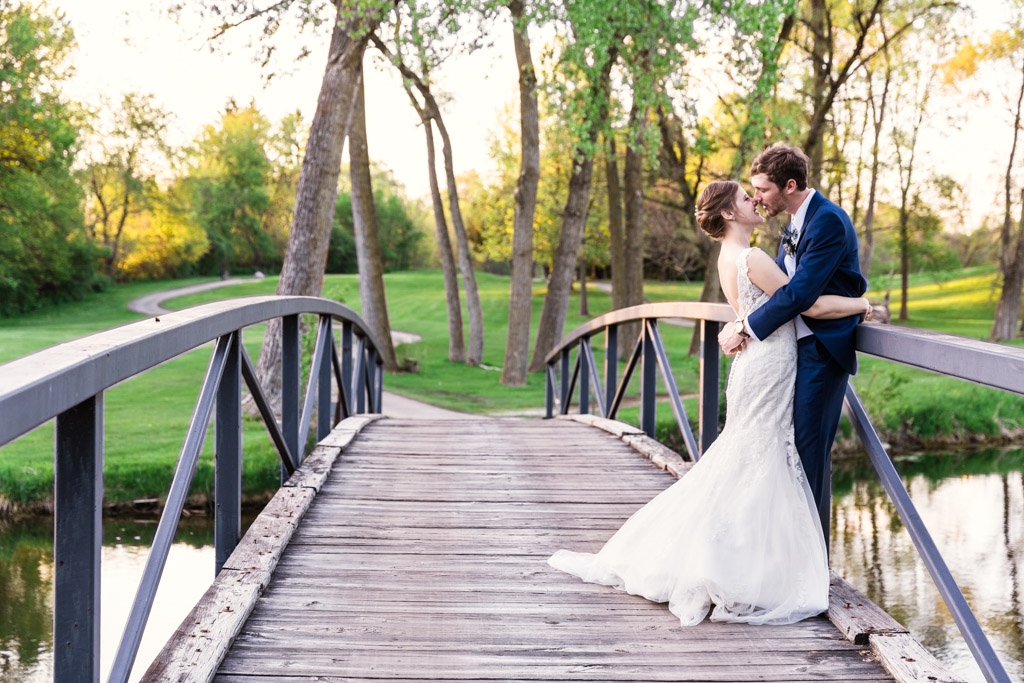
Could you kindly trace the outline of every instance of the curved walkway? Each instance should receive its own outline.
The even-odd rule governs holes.
[[[146,315],[158,315],[172,312],[166,308],[161,304],[169,300],[180,297],[223,287],[259,281],[253,278],[229,278],[154,292],[129,301],[126,306],[130,311]],[[464,419],[477,416],[443,408],[421,401],[390,392],[385,390],[382,401],[384,414],[394,418],[411,419],[433,419],[456,418]],[[423,338],[418,334],[392,329],[392,339],[395,344],[406,344],[420,342]]]

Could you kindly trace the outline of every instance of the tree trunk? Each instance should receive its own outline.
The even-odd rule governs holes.
[[[909,258],[908,209],[904,206],[901,208],[899,220],[899,240],[901,271],[901,293],[900,310],[898,316],[898,321],[908,321],[908,315]],[[906,197],[902,203],[906,204]]]
[[[808,155],[810,162],[807,182],[809,187],[820,188],[823,154],[823,136],[828,113],[832,99],[828,96],[830,72],[831,36],[826,20],[825,0],[811,0],[808,25],[813,35],[812,41],[811,62],[813,73],[813,84],[810,90],[812,114],[804,144],[803,151]]]
[[[321,294],[330,235],[336,205],[342,152],[361,71],[362,56],[368,39],[367,33],[379,22],[379,18],[357,15],[346,20],[338,18],[333,31],[327,64],[308,138],[297,187],[295,205],[284,261],[276,292],[280,295],[302,295],[317,296]],[[258,374],[269,401],[277,409],[280,404],[281,382],[281,322],[277,318],[268,323],[258,360]]]
[[[450,138],[441,118],[439,109],[434,106],[434,118],[443,143],[443,153],[450,212],[457,245],[459,267],[462,277],[462,284],[465,292],[466,308],[469,326],[469,341],[467,349],[466,364],[477,367],[482,361],[484,342],[484,335],[481,304],[471,254],[459,204]]]
[[[436,162],[431,120],[424,112],[423,121],[427,147],[428,174],[435,222],[437,244],[444,278],[449,334],[449,344],[448,359],[452,362],[465,362],[465,347],[458,280],[455,262],[451,245],[436,172]]]
[[[1004,253],[1001,259],[1003,286],[995,311],[995,316],[991,339],[996,340],[1010,340],[1014,338],[1017,322],[1024,297],[1024,192],[1021,194],[1021,217],[1016,228],[1016,235],[1012,236],[1010,254]]]
[[[592,176],[593,159],[577,148],[569,184],[568,195],[563,215],[562,225],[552,262],[552,269],[542,309],[540,321],[529,368],[530,373],[544,370],[546,356],[555,346],[563,334],[569,303],[572,282],[586,220]]]
[[[470,339],[466,362],[470,365],[479,365],[482,359],[484,340],[481,305],[471,255],[459,206],[451,143],[440,109],[426,81],[418,74],[412,71],[400,58],[393,56],[376,34],[368,37],[380,51],[392,61],[406,79],[417,88],[424,100],[423,110],[431,117],[436,124],[443,143],[442,147],[450,211],[457,244],[459,265],[465,290],[470,332]]]
[[[642,167],[644,128],[647,112],[641,112],[635,100],[630,113],[630,130],[634,132],[633,138],[627,146],[624,163],[623,184],[625,214],[624,212],[625,292],[624,307],[642,304],[644,300],[643,285],[643,190]],[[628,354],[639,335],[639,326],[636,322],[620,327],[619,344]]]
[[[530,329],[532,318],[532,294],[534,217],[540,172],[539,135],[539,118],[536,88],[537,80],[532,61],[531,48],[522,1],[515,0],[508,5],[513,17],[513,36],[519,74],[521,125],[521,169],[514,197],[515,205],[507,336],[505,352],[500,379],[501,384],[507,386],[525,386],[528,366]]]
[[[395,372],[399,370],[392,340],[386,300],[383,273],[383,257],[369,165],[368,143],[366,134],[364,84],[360,77],[348,135],[349,147],[351,190],[351,204],[358,269],[358,278],[362,317],[380,345],[377,350],[386,371]]]
[[[1019,137],[1021,121],[1021,110],[1024,99],[1024,62],[1022,62],[1022,80],[1017,103],[1013,131],[1013,137],[1005,179],[1004,190],[1005,194],[1004,221],[1001,232],[1001,245],[1000,268],[1003,280],[1002,290],[996,307],[993,328],[990,336],[992,340],[1004,341],[1013,339],[1022,301],[1022,280],[1024,280],[1024,193],[1022,193],[1022,217],[1015,235],[1011,215],[1011,192],[1012,174]]]
[[[873,226],[879,174],[880,158],[880,139],[886,110],[887,98],[892,76],[892,71],[887,59],[882,97],[877,110],[871,97],[871,101],[874,136],[872,151],[872,160],[868,202],[864,219],[864,240],[861,253],[861,272],[867,277],[870,273],[871,262],[873,255],[874,241]]]
[[[579,283],[580,287],[579,302],[579,315],[582,317],[590,317],[587,289],[587,264],[586,259],[582,257],[582,253],[585,252],[586,236],[584,232],[581,245],[581,257],[578,265],[579,271]]]
[[[608,147],[606,159],[606,177],[608,201],[608,225],[610,241],[610,261],[612,281],[611,306],[613,310],[624,307],[627,297],[625,243],[622,214],[622,200],[620,190],[616,147],[614,133],[607,138]]]

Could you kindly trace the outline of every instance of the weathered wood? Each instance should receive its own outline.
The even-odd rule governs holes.
[[[858,644],[869,644],[881,663],[894,679],[901,682],[936,681],[944,683],[958,682],[963,680],[955,676],[909,634],[909,631],[863,594],[832,571],[830,577],[830,600],[828,616],[839,631],[850,640]]]
[[[869,641],[873,650],[882,664],[895,680],[901,683],[963,683],[964,679],[955,675],[938,662],[936,658],[911,636],[907,633],[875,633],[870,635]]]
[[[157,656],[143,677],[143,681],[210,681],[262,592],[270,582],[270,578],[301,519],[310,506],[340,449],[318,446],[311,457],[295,472],[289,484],[280,489],[249,528],[206,593],[182,622]],[[380,417],[375,415],[349,418],[337,424],[336,431],[356,433]]]
[[[830,590],[828,616],[838,630],[850,640],[859,645],[867,644],[869,636],[874,633],[908,633],[907,629],[855,588],[834,572],[830,572]]]
[[[823,617],[777,628],[708,623],[684,629],[664,605],[578,580],[548,567],[545,560],[558,548],[596,551],[634,511],[675,481],[650,463],[685,473],[687,462],[672,459],[662,445],[613,424],[619,435],[575,420],[544,421],[483,419],[470,421],[391,420],[371,426],[348,444],[289,543],[272,580],[220,668],[217,680],[322,677],[328,680],[382,678],[429,680],[786,680],[890,680],[867,646],[851,644]],[[638,444],[651,462],[638,457]]]

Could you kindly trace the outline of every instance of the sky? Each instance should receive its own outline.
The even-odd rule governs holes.
[[[310,55],[265,85],[254,49],[246,44],[259,26],[236,28],[211,51],[210,27],[194,21],[177,22],[159,10],[169,2],[117,0],[50,0],[49,6],[63,10],[74,29],[79,47],[74,57],[75,73],[64,89],[69,98],[95,105],[104,96],[116,101],[125,92],[152,93],[159,104],[175,115],[170,143],[180,145],[192,141],[205,125],[216,122],[230,97],[242,105],[252,100],[272,122],[299,109],[308,125],[314,114],[329,38],[325,33],[300,37],[284,28],[278,35],[281,56],[297,54],[302,40],[313,49]],[[934,118],[922,141],[923,162],[930,168],[953,176],[969,189],[971,216],[1001,211],[1000,187],[1012,125],[997,92],[986,103],[946,91],[937,96]],[[475,169],[485,174],[494,167],[486,151],[500,115],[517,97],[517,79],[510,24],[505,20],[493,26],[494,47],[472,55],[453,58],[436,74],[438,87],[451,95],[443,113],[451,136],[457,174]],[[424,135],[394,69],[384,64],[372,49],[366,64],[367,126],[371,159],[391,169],[413,198],[428,194]],[[1005,22],[1002,0],[975,0],[974,29],[981,35]]]

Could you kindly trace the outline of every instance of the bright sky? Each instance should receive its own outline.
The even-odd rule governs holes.
[[[103,94],[115,100],[125,91],[152,93],[160,104],[176,115],[174,144],[183,144],[193,139],[204,125],[215,122],[229,97],[244,105],[252,99],[272,122],[299,108],[308,126],[314,113],[329,36],[304,36],[314,52],[285,75],[265,86],[255,59],[256,50],[245,45],[252,31],[247,27],[238,29],[212,52],[204,39],[209,31],[176,23],[160,12],[159,3],[124,0],[51,0],[50,5],[65,10],[80,45],[75,61],[77,72],[65,90],[72,99],[95,104]],[[922,142],[925,164],[960,181],[970,189],[972,216],[1001,211],[1001,176],[1010,139],[1011,122],[998,95],[987,105],[944,94],[938,101],[936,117]],[[509,23],[493,26],[494,49],[450,60],[436,76],[440,87],[452,95],[446,110],[446,123],[452,136],[457,173],[493,168],[487,155],[488,141],[497,117],[517,94],[516,71]],[[370,157],[392,169],[412,197],[428,193],[424,137],[398,78],[374,57],[367,62],[366,85]],[[1000,0],[975,0],[978,32],[988,32],[1007,20]],[[278,35],[281,55],[297,54],[300,41],[285,46],[286,28]],[[957,115],[951,123],[944,120],[947,114]]]

